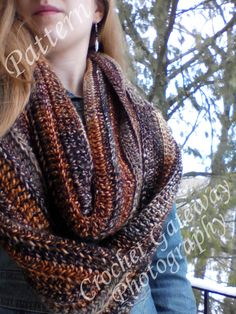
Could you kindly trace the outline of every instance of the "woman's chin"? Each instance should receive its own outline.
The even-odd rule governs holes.
[[[55,24],[61,20],[63,15],[62,16],[63,12],[41,12],[41,13],[33,15],[32,18],[32,19],[40,28],[44,28],[50,25]]]

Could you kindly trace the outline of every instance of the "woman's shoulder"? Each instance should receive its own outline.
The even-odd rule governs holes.
[[[31,182],[35,187],[39,191],[43,192],[42,184],[43,178],[42,172],[40,166],[39,159],[32,144],[32,140],[30,132],[30,128],[25,111],[20,114],[20,115],[11,127],[4,136],[0,137],[0,180],[7,175],[10,176],[10,170],[12,175],[19,177],[22,181],[26,181]],[[1,189],[1,183],[0,185],[0,191]]]
[[[158,120],[160,120],[160,122],[165,123],[166,121],[162,112],[160,108],[155,104],[152,101],[148,100],[148,96],[144,93],[144,91],[139,90],[137,86],[126,77],[124,79],[125,81],[126,91],[130,100],[135,106],[136,110],[140,117],[146,120],[146,122],[150,122],[151,125]]]

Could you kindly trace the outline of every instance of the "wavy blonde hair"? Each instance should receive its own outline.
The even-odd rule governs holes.
[[[26,51],[28,47],[34,46],[35,36],[41,37],[37,30],[37,26],[31,21],[27,23],[20,19],[16,11],[16,7],[15,0],[2,0],[0,3],[0,40],[1,44],[0,49],[0,137],[4,136],[13,124],[21,112],[23,111],[29,100],[31,89],[34,84],[33,73],[36,64],[31,65],[22,57],[17,66],[22,72],[19,77],[9,72],[14,73],[14,67],[6,65],[7,56],[9,57],[15,51]],[[119,63],[123,70],[127,69],[129,60],[128,54],[128,50],[124,34],[116,8],[116,0],[102,0],[104,5],[105,10],[103,20],[98,24],[99,40],[101,44],[102,51],[114,58]],[[46,60],[46,58],[37,46],[34,50],[37,56]],[[94,45],[94,32],[91,33],[89,48]],[[42,37],[41,44],[46,44],[45,39]],[[116,44],[114,46],[114,40]]]

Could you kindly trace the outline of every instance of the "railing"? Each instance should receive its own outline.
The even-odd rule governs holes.
[[[212,293],[232,298],[236,298],[236,287],[230,287],[228,286],[226,287],[216,283],[217,282],[206,279],[203,279],[191,277],[188,277],[189,281],[191,282],[192,288],[204,291],[204,314],[208,314],[209,312],[209,293]]]

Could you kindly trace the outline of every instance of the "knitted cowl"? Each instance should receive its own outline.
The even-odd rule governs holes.
[[[35,84],[32,88],[28,103],[6,135],[0,139],[0,242],[3,247],[22,269],[26,279],[52,313],[129,313],[143,285],[143,278],[148,270],[158,246],[158,241],[163,231],[163,223],[171,209],[182,175],[182,165],[180,149],[159,109],[142,97],[134,86],[125,76],[116,60],[102,52],[90,52],[87,57],[87,65],[83,80],[84,115],[86,123],[84,124],[59,79],[45,60],[38,60],[34,72]]]

